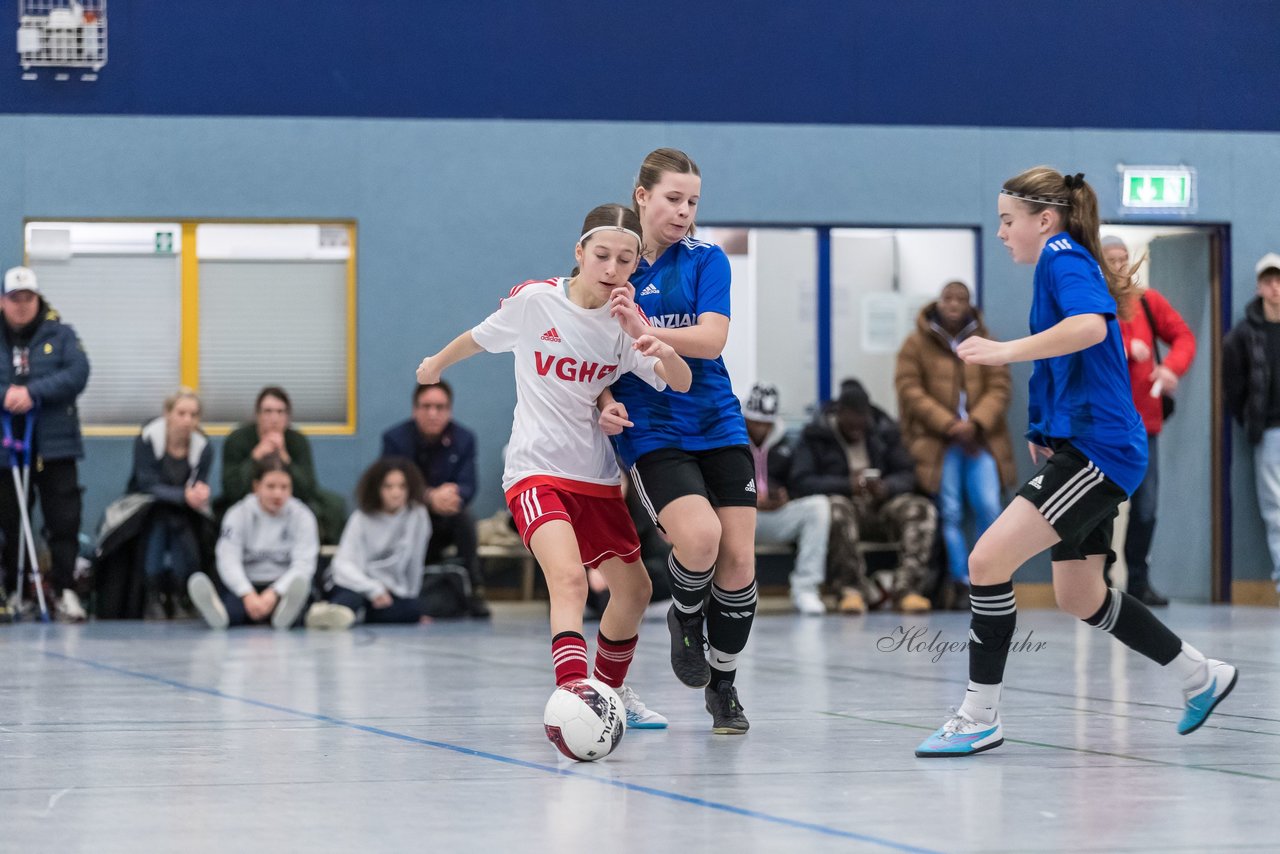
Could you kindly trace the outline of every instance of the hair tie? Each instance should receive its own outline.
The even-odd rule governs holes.
[[[1067,189],[1074,190],[1084,185],[1084,173],[1076,173],[1073,175],[1065,175],[1063,179]]]

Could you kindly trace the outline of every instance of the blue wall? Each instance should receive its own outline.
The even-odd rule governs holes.
[[[1115,163],[1188,163],[1200,170],[1200,221],[1231,223],[1232,305],[1237,318],[1253,293],[1252,264],[1263,252],[1280,248],[1280,134],[635,123],[312,119],[0,116],[0,173],[8,179],[0,200],[0,222],[11,237],[0,246],[0,263],[18,261],[23,217],[351,217],[359,222],[359,433],[314,440],[323,483],[348,492],[362,466],[378,452],[380,430],[408,415],[414,368],[422,356],[483,317],[514,282],[566,272],[582,215],[596,203],[626,199],[639,158],[659,144],[685,148],[701,163],[705,180],[702,221],[981,226],[986,314],[996,334],[1009,337],[1024,331],[1030,299],[1030,270],[1013,267],[994,235],[995,191],[1006,176],[1041,161],[1088,173],[1100,192],[1105,217],[1114,219],[1118,202]],[[514,394],[509,356],[480,356],[454,369],[458,418],[481,432],[482,513],[499,506],[499,450],[507,437]],[[1239,444],[1233,469],[1235,577],[1266,578],[1267,570],[1247,451]],[[126,482],[129,440],[91,440],[83,477],[88,489],[86,527]],[[1011,427],[1021,432],[1025,400],[1019,391]],[[1018,386],[1025,385],[1027,370],[1017,369]],[[1043,565],[1025,579],[1044,577]]]
[[[1067,3],[846,0],[708,0],[698,3],[658,0],[641,4],[575,4],[502,0],[364,0],[354,3],[289,0],[175,0],[164,3],[109,3],[109,62],[96,83],[19,82],[16,67],[0,85],[0,113],[61,113],[563,119],[1200,129],[1280,130],[1274,95],[1280,85],[1280,5],[1270,0],[1238,0],[1228,7],[1199,0],[1077,0]],[[13,22],[13,0],[0,0],[0,21]]]

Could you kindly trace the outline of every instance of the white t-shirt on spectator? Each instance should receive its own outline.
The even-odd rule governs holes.
[[[496,311],[471,331],[476,342],[488,352],[514,352],[517,399],[510,442],[506,456],[503,487],[506,492],[525,478],[543,476],[605,486],[620,485],[620,473],[611,443],[598,426],[597,398],[621,374],[631,372],[661,392],[667,385],[655,372],[656,358],[643,356],[632,347],[634,341],[609,314],[609,304],[586,310],[569,299],[566,279],[526,282],[514,288]]]

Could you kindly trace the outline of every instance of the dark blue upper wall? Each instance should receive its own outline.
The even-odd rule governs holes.
[[[0,85],[0,113],[54,113],[556,119],[1253,130],[1280,130],[1274,92],[1280,91],[1280,53],[1273,44],[1280,25],[1280,2],[1241,0],[1227,7],[1198,0],[1076,0],[1070,3],[835,0],[828,2],[655,2],[614,6],[504,0],[365,0],[357,3],[243,0],[177,3],[111,3],[109,61],[96,84],[19,80],[15,57]],[[14,0],[0,0],[0,21],[14,21]]]

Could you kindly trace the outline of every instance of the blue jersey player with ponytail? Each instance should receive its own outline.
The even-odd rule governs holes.
[[[1097,197],[1082,174],[1063,175],[1048,167],[1036,167],[1006,181],[998,199],[999,236],[1016,263],[1036,265],[1029,336],[1002,343],[974,336],[961,343],[956,354],[967,363],[989,365],[1034,361],[1029,390],[1029,448],[1033,463],[1045,460],[974,547],[969,559],[972,610],[969,637],[969,682],[964,701],[941,727],[915,749],[917,757],[959,757],[986,751],[1003,744],[1000,702],[1006,661],[1017,616],[1012,576],[1023,563],[1047,548],[1051,553],[1054,591],[1059,607],[1161,665],[1181,687],[1184,709],[1176,730],[1184,736],[1199,728],[1237,683],[1236,667],[1205,656],[1170,630],[1138,599],[1106,585],[1103,574],[1117,509],[1142,482],[1147,460],[1146,431],[1133,403],[1118,318],[1133,307],[1133,278],[1101,269]]]
[[[629,333],[649,334],[672,346],[692,367],[692,388],[684,395],[657,393],[623,376],[601,400],[601,423],[613,438],[640,500],[671,540],[672,607],[668,613],[673,671],[687,687],[703,688],[714,734],[743,734],[749,727],[734,684],[738,657],[747,643],[757,603],[754,550],[757,497],[745,423],[721,356],[730,322],[730,272],[728,259],[720,248],[691,236],[702,185],[698,166],[682,151],[664,148],[651,152],[642,163],[633,197],[646,235],[643,257],[628,287],[614,290],[612,310]],[[652,326],[646,327],[634,305],[640,306]]]

